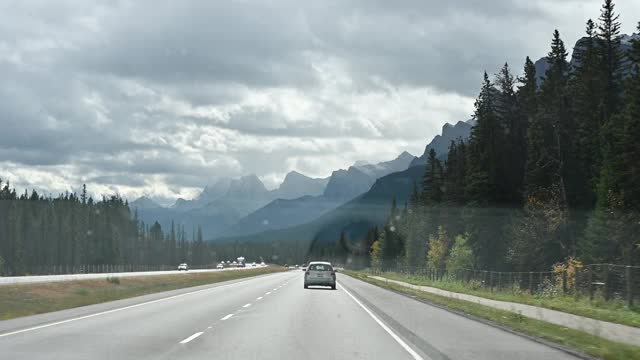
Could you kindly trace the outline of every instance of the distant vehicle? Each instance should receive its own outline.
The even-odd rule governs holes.
[[[330,286],[334,291],[336,288],[336,275],[331,263],[327,262],[310,262],[305,273],[304,282],[304,287],[306,290],[310,286]]]
[[[255,262],[254,261],[251,265],[252,267],[256,267],[257,266]]]
[[[188,271],[188,267],[187,263],[181,263],[178,267],[178,271],[180,271],[185,270],[183,271]]]
[[[288,269],[291,270],[295,270],[296,268],[296,267],[292,265],[293,266],[289,266]]]
[[[304,263],[301,267],[302,271],[306,271],[307,265],[305,264]]]
[[[246,266],[246,262],[244,257],[238,257],[237,259],[238,267],[244,267]]]
[[[260,264],[261,266],[265,266],[265,262],[261,262]]]
[[[219,263],[216,268],[219,269],[224,269],[224,267],[223,263]]]

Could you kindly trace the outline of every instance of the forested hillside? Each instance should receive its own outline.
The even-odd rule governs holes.
[[[212,261],[199,229],[187,229],[173,226],[165,233],[158,223],[149,224],[139,221],[136,212],[132,214],[126,201],[116,195],[96,201],[87,195],[86,189],[79,195],[66,193],[53,198],[41,195],[35,192],[18,195],[9,183],[0,181],[0,275],[18,275],[48,272],[55,266],[62,272],[75,266],[108,264],[141,265],[173,265],[185,260],[195,264],[204,264]]]
[[[443,268],[450,262],[483,269],[546,270],[554,263],[576,258],[588,263],[609,262],[640,265],[640,78],[640,35],[633,36],[631,50],[625,53],[621,44],[620,24],[612,1],[606,0],[597,23],[590,20],[586,22],[586,35],[574,50],[572,67],[567,59],[567,50],[559,32],[554,30],[547,61],[548,67],[540,82],[533,62],[527,57],[522,77],[514,77],[508,63],[493,77],[485,73],[481,91],[476,101],[473,118],[477,121],[468,144],[452,143],[446,161],[441,161],[431,152],[420,191],[415,193],[407,209],[393,209],[371,250],[373,265],[381,267],[405,266]]]

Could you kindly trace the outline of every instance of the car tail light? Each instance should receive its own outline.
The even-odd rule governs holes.
[[[332,270],[331,274],[334,278],[336,275],[335,270]]]

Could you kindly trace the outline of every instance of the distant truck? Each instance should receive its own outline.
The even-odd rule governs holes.
[[[246,262],[244,257],[238,257],[237,260],[237,266],[240,267],[244,267],[246,266]]]

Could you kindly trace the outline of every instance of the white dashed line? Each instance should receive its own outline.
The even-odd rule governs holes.
[[[246,303],[243,307],[243,308],[247,308],[251,306],[253,304],[249,303],[247,305]]]
[[[224,320],[223,321],[228,319],[232,317],[233,315],[234,314],[229,314],[227,315],[220,320]]]
[[[272,293],[271,292],[268,292],[264,295],[268,295]]]
[[[198,332],[185,339],[180,342],[180,344],[185,344],[189,342],[203,334],[203,332]]]
[[[213,326],[209,326],[208,328],[207,326],[207,329],[211,329],[212,327]]]
[[[258,297],[257,300],[259,300],[263,299],[263,297]]]

